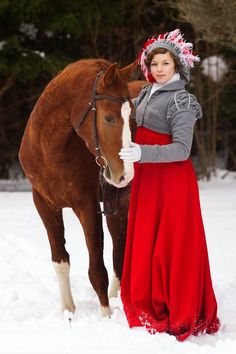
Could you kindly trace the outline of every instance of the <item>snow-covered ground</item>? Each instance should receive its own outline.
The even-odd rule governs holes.
[[[67,248],[71,256],[71,277],[72,289],[76,305],[78,309],[71,324],[60,313],[60,300],[57,282],[51,262],[47,237],[43,226],[33,204],[30,192],[0,192],[0,353],[77,353],[130,354],[135,353],[182,354],[236,354],[236,348],[236,178],[235,174],[229,174],[225,179],[217,178],[210,182],[199,182],[203,216],[206,230],[212,277],[219,308],[219,316],[222,323],[220,331],[214,335],[201,335],[197,337],[193,337],[182,343],[178,342],[175,337],[164,334],[149,335],[143,328],[129,329],[123,313],[120,298],[110,300],[113,313],[111,319],[101,317],[97,298],[88,280],[87,271],[88,262],[87,251],[81,227],[73,213],[68,208],[64,212],[67,244]],[[105,262],[111,278],[112,275],[111,248],[111,241],[105,225]]]

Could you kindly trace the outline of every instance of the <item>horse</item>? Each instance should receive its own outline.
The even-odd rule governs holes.
[[[131,64],[119,70],[116,64],[103,59],[82,59],[69,65],[50,81],[36,103],[27,123],[19,151],[19,160],[26,176],[32,184],[33,201],[47,231],[51,252],[51,257],[58,280],[61,299],[61,307],[62,311],[68,310],[71,314],[75,312],[75,306],[71,290],[69,276],[70,264],[69,255],[65,247],[64,227],[62,213],[63,208],[67,207],[71,208],[81,223],[84,233],[89,255],[89,266],[88,273],[90,281],[99,299],[102,315],[110,317],[111,313],[108,296],[108,277],[103,258],[103,234],[101,210],[100,206],[101,196],[99,185],[102,176],[115,190],[121,191],[119,208],[114,212],[107,212],[106,219],[109,231],[112,237],[113,247],[113,260],[114,280],[110,296],[117,294],[117,287],[121,278],[125,244],[125,239],[129,198],[129,187],[134,173],[133,164],[124,163],[119,157],[118,153],[122,146],[127,147],[132,139],[130,117],[133,108],[131,100],[141,89],[143,82],[130,84],[131,96],[128,87],[128,80],[137,63]]]

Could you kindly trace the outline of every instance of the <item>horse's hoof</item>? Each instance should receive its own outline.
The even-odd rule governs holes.
[[[102,317],[106,317],[110,318],[112,313],[110,307],[111,306],[103,307],[105,306],[101,306],[101,309]]]
[[[71,313],[72,315],[73,316],[76,310],[76,308],[75,308],[74,304],[70,304],[72,305],[63,306],[61,307],[62,313]]]
[[[66,309],[66,310],[63,311],[63,316],[64,320],[70,324],[71,324],[72,320],[73,322],[74,315],[74,311],[72,312]]]

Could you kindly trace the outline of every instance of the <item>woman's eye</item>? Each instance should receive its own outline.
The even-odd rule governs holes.
[[[105,120],[107,123],[111,123],[111,124],[115,123],[116,120],[115,117],[111,116],[105,116]]]

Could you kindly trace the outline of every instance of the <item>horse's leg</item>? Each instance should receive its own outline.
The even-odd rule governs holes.
[[[118,291],[120,287],[120,282],[122,274],[124,255],[125,245],[127,226],[127,216],[128,212],[129,196],[120,199],[120,204],[118,213],[114,215],[107,215],[106,218],[108,228],[112,238],[113,246],[113,277],[109,291],[109,297],[118,297]]]
[[[69,276],[70,263],[69,262],[69,255],[65,248],[64,227],[62,215],[62,210],[56,208],[52,205],[47,202],[34,188],[33,191],[33,198],[35,205],[42,220],[47,231],[49,241],[51,249],[52,259],[57,276],[58,279],[62,305],[62,311],[67,310],[70,312],[74,313],[75,307],[71,292]]]
[[[108,288],[108,276],[107,271],[104,264],[103,255],[103,248],[104,238],[102,224],[102,219],[101,215],[97,211],[101,209],[98,202],[96,199],[92,200],[90,196],[86,201],[83,202],[83,208],[73,208],[75,213],[78,217],[82,225],[84,232],[87,246],[89,254],[89,268],[88,272],[90,281],[92,285],[98,296],[101,306],[101,311],[103,316],[110,316],[111,314],[107,292]]]

